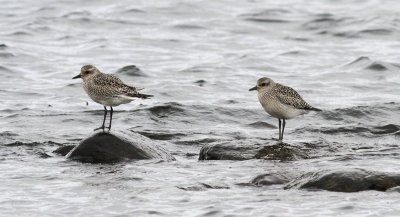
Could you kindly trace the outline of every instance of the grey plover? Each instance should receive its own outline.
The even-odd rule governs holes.
[[[278,118],[279,124],[279,141],[283,141],[283,136],[286,123],[286,119],[290,119],[302,114],[304,114],[310,111],[321,111],[320,109],[312,107],[306,102],[302,98],[295,90],[290,87],[282,85],[283,84],[275,83],[271,78],[264,77],[257,80],[257,85],[248,91],[258,90],[258,95],[259,101],[262,106],[267,113],[276,118]]]
[[[105,122],[107,115],[107,109],[106,105],[110,107],[110,120],[108,129],[111,130],[112,117],[113,113],[113,107],[121,104],[125,104],[130,102],[137,98],[146,99],[153,96],[139,93],[138,91],[142,89],[126,85],[117,77],[113,75],[103,73],[98,70],[95,66],[91,65],[84,65],[81,69],[80,74],[72,78],[74,79],[81,78],[83,79],[83,85],[84,89],[91,99],[96,102],[104,106],[104,115],[103,124],[99,127],[94,130],[105,129]]]

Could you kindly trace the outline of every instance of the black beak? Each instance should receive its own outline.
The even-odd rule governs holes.
[[[248,90],[251,91],[257,90],[257,86],[254,87]]]
[[[72,78],[73,79],[81,78],[81,74],[78,75]]]

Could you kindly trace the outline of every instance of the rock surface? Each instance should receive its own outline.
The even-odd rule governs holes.
[[[110,132],[104,132],[99,130],[81,141],[77,146],[70,151],[66,157],[69,159],[83,162],[96,163],[105,163],[116,162],[129,159],[137,159],[135,160],[148,159],[175,160],[175,158],[157,143],[161,143],[163,142],[154,141],[146,137],[139,134],[127,131],[119,132],[112,131]]]
[[[294,146],[284,143],[279,143],[275,141],[269,141],[269,144],[259,144],[263,142],[258,141],[242,140],[218,142],[208,144],[202,147],[199,156],[199,160],[242,160],[257,159],[280,160],[289,160],[304,159],[309,157],[306,151]]]
[[[76,147],[75,145],[64,145],[66,146],[62,146],[53,151],[53,153],[60,154],[58,155],[66,156],[72,149]]]
[[[369,190],[385,191],[389,189],[395,189],[396,186],[400,186],[400,174],[388,173],[373,171],[369,171],[362,169],[346,169],[348,170],[325,171],[321,171],[313,173],[308,173],[296,179],[288,184],[285,188],[315,189],[325,190],[339,192],[355,192]]]
[[[269,174],[265,174],[259,175],[252,180],[251,183],[252,185],[259,186],[267,186],[271,185],[284,184],[288,182],[289,182],[289,178],[287,176],[280,174],[273,174],[267,173]]]

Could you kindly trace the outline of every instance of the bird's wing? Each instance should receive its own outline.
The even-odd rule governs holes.
[[[294,108],[299,109],[309,110],[313,110],[315,109],[302,99],[302,98],[295,90],[290,87],[279,84],[277,84],[277,88],[274,90],[277,92],[276,96],[279,101],[283,104],[294,107]]]
[[[101,73],[103,74],[99,74],[94,77],[93,80],[92,79],[94,85],[103,86],[112,86],[120,84],[123,84],[122,80],[117,77],[113,75],[107,74]]]
[[[123,83],[122,80],[117,77],[113,75],[106,74],[102,74],[93,78],[93,84],[98,87],[98,88],[103,90],[103,95],[107,95],[110,97],[124,96],[135,97],[140,97],[140,93],[139,93],[137,88],[136,87],[132,87]]]

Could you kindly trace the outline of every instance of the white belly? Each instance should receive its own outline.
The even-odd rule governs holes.
[[[98,99],[98,97],[95,101],[95,99],[92,99],[96,102],[105,106],[117,106],[121,104],[125,104],[130,102],[134,100],[132,98],[122,97],[111,97],[109,98],[104,98]]]
[[[111,96],[106,94],[104,95],[101,94],[102,92],[97,93],[95,89],[91,88],[93,89],[90,88],[90,84],[84,83],[83,86],[85,91],[94,102],[101,104],[105,106],[117,106],[121,104],[125,104],[130,102],[134,100],[134,98],[127,96],[123,95],[115,96]]]
[[[264,98],[261,100],[260,98],[260,102],[265,111],[272,116],[276,118],[283,119],[291,119],[299,115],[307,113],[307,111],[305,110],[299,109],[295,109],[294,107],[280,103],[280,102],[272,98]]]

